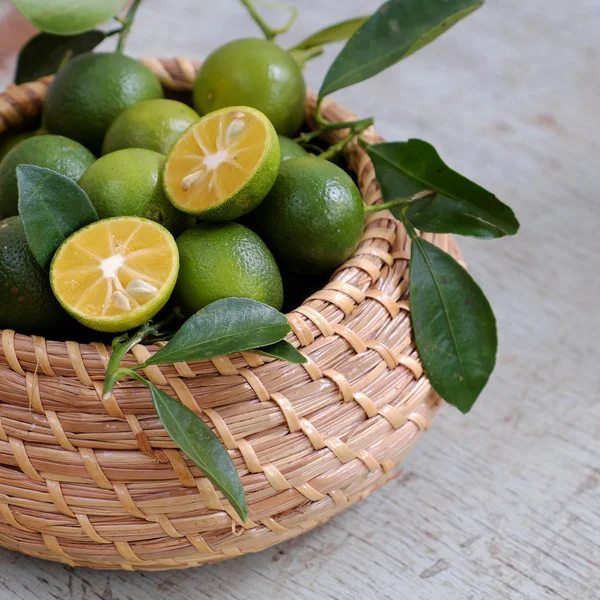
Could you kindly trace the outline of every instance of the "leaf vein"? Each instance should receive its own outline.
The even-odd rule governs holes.
[[[441,193],[458,202],[464,207],[474,206],[462,198],[444,188],[434,185],[425,181],[420,177],[392,161],[386,156],[376,151],[375,146],[371,146],[370,148],[372,152],[377,154],[380,159],[388,164],[395,169],[399,170],[416,181],[423,186],[423,189],[434,189],[436,192]],[[509,235],[507,231],[489,220],[481,216],[475,215],[464,209],[462,214],[466,217],[479,220],[481,222],[497,230],[505,235]],[[481,208],[476,206],[477,209],[483,211]]]
[[[455,356],[457,360],[463,380],[466,381],[467,387],[470,387],[469,383],[456,336],[452,324],[447,306],[440,286],[434,273],[433,268],[425,249],[421,242],[421,238],[417,237],[412,240],[419,250],[422,257],[427,267],[437,292],[442,307],[445,320],[446,320],[454,348],[456,352]]]

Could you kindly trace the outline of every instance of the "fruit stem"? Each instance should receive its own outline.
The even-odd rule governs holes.
[[[149,381],[132,369],[126,368],[122,368],[118,370],[122,375],[123,376],[129,376],[139,381],[145,385],[149,387],[150,384]]]
[[[294,141],[298,143],[307,143],[325,133],[331,131],[350,128],[356,130],[359,134],[374,123],[373,118],[347,122],[328,122],[322,127],[313,131],[300,134]]]
[[[114,380],[116,381],[122,379],[126,377],[130,377],[139,381],[148,387],[151,383],[132,369],[123,367],[116,370],[114,374]],[[103,393],[102,399],[105,401],[109,401],[112,393],[112,387],[111,390]]]
[[[308,49],[296,50],[291,50],[289,51],[301,68],[304,69],[305,63],[323,54],[325,50],[320,46],[315,46]]]
[[[412,224],[408,219],[406,214],[409,206],[404,206],[401,210],[398,218],[402,224],[403,224],[408,235],[411,240],[416,242],[420,241],[419,235]]]
[[[264,35],[267,40],[272,40],[276,37],[277,32],[268,26],[267,24],[262,18],[254,6],[251,0],[241,0],[242,4],[246,7],[250,15],[262,31]]]
[[[370,214],[390,209],[397,206],[406,206],[413,202],[436,194],[436,192],[432,190],[425,190],[408,197],[400,197],[381,204],[377,204],[371,205],[365,208],[365,213]]]
[[[156,335],[176,317],[176,313],[171,313],[161,321],[157,323],[151,321],[142,326],[134,334],[124,334],[114,339],[112,344],[113,350],[111,357],[107,366],[103,388],[103,398],[109,399],[115,384],[117,380],[129,374],[124,372],[130,370],[120,368],[120,363],[128,352],[135,346],[151,335]]]
[[[281,34],[288,32],[295,22],[299,14],[299,10],[294,6],[289,5],[276,2],[266,2],[262,1],[261,4],[272,7],[278,9],[284,9],[290,11],[290,16],[288,20],[285,25],[280,28],[272,30],[275,36]]]
[[[122,33],[123,29],[122,27],[118,27],[118,28],[110,30],[105,33],[105,38],[111,37],[111,36]]]
[[[329,160],[333,158],[345,148],[352,140],[358,133],[353,129],[348,134],[338,142],[319,154],[318,157],[324,160]]]
[[[369,118],[351,123],[345,123],[346,127],[332,127],[345,124],[334,123],[330,123],[327,127],[323,128],[325,131],[329,130],[346,128],[350,127],[350,132],[343,138],[335,144],[331,146],[320,154],[319,157],[325,160],[329,160],[344,150],[347,145],[358,135],[373,124],[373,118]]]
[[[122,19],[123,26],[120,35],[119,40],[116,51],[118,53],[123,53],[125,42],[128,35],[132,26],[134,17],[137,10],[142,0],[134,0],[129,9],[124,19]]]
[[[315,117],[316,121],[321,127],[325,127],[332,124],[322,116],[321,112],[322,104],[324,97],[319,95],[316,106],[315,111]]]

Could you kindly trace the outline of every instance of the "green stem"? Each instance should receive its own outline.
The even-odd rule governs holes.
[[[301,68],[304,69],[305,63],[323,54],[325,50],[320,46],[315,46],[305,50],[291,50],[289,51]]]
[[[276,31],[269,27],[265,21],[262,18],[254,6],[251,0],[241,0],[242,4],[246,7],[250,15],[262,31],[264,35],[267,40],[273,40],[276,35]]]
[[[295,142],[302,144],[311,142],[312,140],[320,136],[326,130],[322,129],[318,129],[310,132],[304,132],[294,139]]]
[[[288,32],[295,22],[299,14],[299,10],[294,6],[289,5],[276,2],[261,2],[263,5],[272,7],[278,9],[284,9],[290,11],[290,16],[286,24],[280,28],[272,30],[275,36],[281,34]]]
[[[404,226],[410,239],[415,242],[420,243],[420,238],[417,232],[412,224],[408,219],[406,215],[408,208],[407,204],[401,211],[399,217],[398,217],[400,221]]]
[[[318,157],[325,160],[329,160],[344,150],[347,145],[358,135],[359,135],[367,128],[373,124],[373,118],[365,119],[356,122],[351,126],[350,131],[346,136],[323,152]]]
[[[125,17],[122,21],[123,25],[120,36],[116,51],[118,53],[123,53],[125,42],[131,28],[135,14],[142,0],[134,0],[127,13]]]
[[[302,147],[308,152],[317,155],[317,156],[322,152],[322,148],[315,144],[307,143],[302,143]]]
[[[319,96],[317,102],[315,112],[315,117],[316,121],[321,127],[325,127],[331,123],[323,117],[321,113],[322,104],[324,97]]]
[[[118,370],[119,379],[128,376],[135,379],[143,384],[147,387],[150,387],[150,383],[148,380],[132,369],[126,368],[122,368]]]
[[[329,160],[335,157],[339,153],[343,151],[347,144],[351,142],[353,138],[358,134],[353,128],[350,133],[336,143],[325,150],[318,155],[318,158],[325,160]]]
[[[368,118],[360,120],[347,122],[326,122],[326,124],[320,128],[310,132],[305,132],[293,140],[298,143],[304,143],[309,142],[327,132],[332,131],[349,128],[361,132],[373,124],[373,118]]]
[[[120,27],[109,31],[105,33],[105,38],[111,37],[114,35],[116,35],[122,33],[123,29],[123,27]]]
[[[415,201],[434,195],[436,192],[432,190],[426,190],[413,195],[409,197],[400,197],[381,204],[371,205],[365,208],[365,212],[368,214],[374,213],[390,209],[396,206],[407,205]]]
[[[150,382],[142,376],[132,369],[124,367],[120,367],[115,371],[113,376],[115,381],[130,377],[142,383],[149,388]],[[103,392],[103,399],[106,400],[110,399],[110,396],[112,392],[112,388],[110,392]]]
[[[107,366],[103,388],[103,399],[109,399],[116,381],[122,377],[124,369],[118,367],[125,356],[134,347],[139,344],[150,335],[156,334],[167,325],[175,318],[175,314],[171,313],[164,319],[157,323],[149,322],[138,329],[133,335],[129,336],[126,334],[116,338],[113,342],[113,351],[111,357]]]

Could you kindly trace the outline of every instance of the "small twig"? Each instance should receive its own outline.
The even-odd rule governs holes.
[[[250,15],[262,31],[264,35],[267,40],[272,40],[276,37],[276,32],[271,28],[268,25],[262,18],[254,6],[251,0],[241,0],[242,4],[246,7]]]
[[[324,159],[329,160],[344,150],[347,145],[357,136],[361,134],[362,132],[373,124],[373,118],[368,118],[352,123],[350,127],[350,132],[343,138],[323,152],[318,157]],[[338,124],[330,124],[329,129],[333,129],[332,125],[340,125]],[[335,127],[335,129],[339,129],[342,127]],[[345,127],[349,127],[347,123]]]
[[[126,368],[120,368],[117,372],[119,379],[128,376],[133,378],[142,383],[149,388],[150,382],[138,373],[132,369]]]
[[[128,11],[124,19],[117,18],[118,21],[122,22],[123,26],[120,35],[119,41],[117,47],[116,52],[123,53],[125,42],[131,28],[135,14],[142,0],[134,0]]]
[[[323,54],[324,50],[322,46],[315,46],[305,50],[291,50],[289,51],[301,68],[304,69],[305,63]]]
[[[105,38],[111,37],[114,35],[115,35],[119,34],[123,32],[123,27],[121,27],[105,32]]]
[[[335,157],[338,153],[343,151],[346,146],[351,142],[358,133],[356,130],[352,129],[345,137],[340,140],[335,144],[331,146],[324,151],[319,154],[318,157],[325,160],[329,160]]]
[[[365,212],[368,214],[374,213],[393,208],[393,207],[406,205],[407,206],[411,203],[436,194],[436,192],[432,190],[425,190],[408,197],[400,197],[381,204],[377,204],[371,205],[365,208]]]
[[[109,399],[115,384],[118,379],[123,376],[123,368],[120,368],[120,363],[128,352],[135,346],[139,344],[151,335],[157,335],[161,329],[165,327],[172,322],[176,315],[173,311],[163,320],[157,323],[149,322],[142,326],[134,333],[130,335],[124,334],[118,337],[113,340],[113,351],[111,357],[107,366],[103,388],[103,399],[107,400]]]
[[[324,97],[319,95],[317,102],[315,112],[315,118],[317,123],[322,127],[327,127],[331,123],[323,117],[321,113],[322,104]]]
[[[293,139],[298,143],[306,143],[330,131],[340,130],[348,128],[358,130],[362,132],[374,123],[373,118],[368,118],[355,121],[343,122],[331,122],[327,121],[325,125],[318,129],[313,131],[300,134],[297,138]]]
[[[325,129],[319,129],[309,132],[304,132],[294,139],[295,142],[302,144],[311,142],[312,140],[318,137],[325,132]]]
[[[420,238],[412,223],[408,220],[407,216],[408,204],[401,209],[398,219],[403,224],[410,239],[415,242],[420,243]]]
[[[289,5],[276,2],[265,2],[261,0],[257,0],[263,5],[277,9],[282,9],[290,11],[290,16],[288,20],[285,25],[280,28],[272,30],[275,36],[281,34],[288,32],[295,22],[299,14],[299,10],[294,6]]]
[[[281,28],[271,28],[260,15],[251,0],[241,0],[242,4],[246,7],[250,15],[260,28],[267,40],[273,40],[277,35],[285,33],[290,29],[297,19],[299,12],[297,8],[292,6],[287,5],[276,2],[262,2],[258,0],[263,5],[280,9],[285,9],[291,12],[289,19]]]
[[[307,143],[302,143],[301,146],[308,152],[313,154],[318,155],[322,152],[322,148],[315,144]]]

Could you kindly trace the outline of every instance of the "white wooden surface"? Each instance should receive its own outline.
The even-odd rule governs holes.
[[[392,141],[418,136],[433,143],[450,165],[479,181],[515,207],[523,228],[517,238],[492,242],[464,241],[463,247],[472,271],[490,297],[498,316],[501,340],[497,371],[482,398],[467,418],[448,408],[407,461],[400,478],[320,529],[269,551],[197,570],[159,574],[106,573],[71,569],[0,550],[0,600],[80,600],[205,599],[460,600],[590,600],[600,597],[600,377],[598,349],[600,282],[600,119],[600,2],[596,0],[489,0],[486,6],[431,46],[382,76],[335,96],[362,116],[376,115],[378,130]],[[226,40],[255,32],[235,0],[144,1],[128,49],[133,55],[200,57]],[[290,44],[324,23],[374,10],[378,1],[296,0],[302,13],[295,31],[284,39]],[[316,88],[332,55],[311,65],[306,77]],[[4,62],[0,85],[8,84],[10,60]],[[6,11],[7,0],[0,0],[0,10]]]

